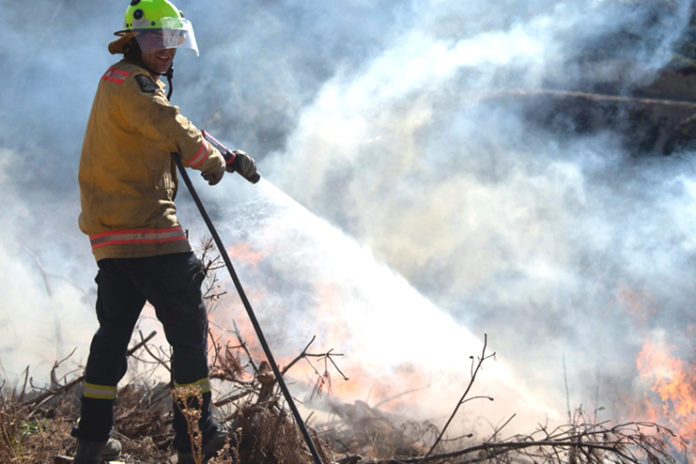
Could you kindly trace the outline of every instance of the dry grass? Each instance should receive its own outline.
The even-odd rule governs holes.
[[[493,463],[528,462],[543,464],[573,463],[672,464],[688,461],[678,456],[682,450],[675,448],[675,434],[658,424],[636,422],[612,426],[575,414],[570,424],[550,429],[541,427],[527,435],[501,439],[501,429],[494,430],[488,438],[468,436],[463,440],[452,440],[445,436],[449,424],[471,399],[468,394],[481,364],[492,357],[484,344],[480,357],[471,356],[473,374],[447,424],[441,430],[428,422],[417,423],[404,418],[394,418],[362,402],[351,404],[337,403],[331,420],[309,431],[324,464],[442,463],[459,464],[477,462]],[[256,464],[314,464],[313,459],[292,415],[286,408],[272,372],[263,361],[255,360],[235,325],[232,331],[223,330],[217,339],[211,336],[211,378],[223,385],[212,393],[218,421],[236,437],[209,464],[251,463]],[[51,463],[56,455],[74,455],[76,444],[69,431],[78,418],[81,377],[57,379],[55,372],[66,359],[54,363],[50,389],[26,391],[26,385],[18,392],[0,386],[0,464]],[[164,464],[172,455],[172,396],[188,420],[192,446],[201,462],[198,423],[200,412],[186,402],[188,398],[199,396],[197,405],[201,403],[199,393],[173,390],[165,383],[155,383],[142,380],[120,388],[115,410],[115,436],[123,445],[122,461],[131,464]],[[346,378],[336,364],[332,350],[321,353],[309,353],[314,338],[280,374],[284,376],[298,360],[317,364],[315,394],[330,386],[332,373]],[[167,350],[146,345],[154,334],[144,338],[141,333],[141,341],[128,351],[130,356],[142,348],[153,360],[137,358],[137,362],[148,362],[157,366],[168,366]],[[219,266],[217,257],[208,260],[211,244],[206,242],[202,259],[211,280],[205,299],[211,307],[220,293],[216,288],[214,270]]]
[[[543,427],[528,434],[500,440],[500,429],[487,438],[470,437],[459,441],[442,440],[429,457],[427,451],[441,432],[431,424],[408,422],[401,424],[393,418],[363,403],[341,406],[351,409],[351,414],[336,414],[336,420],[325,426],[314,437],[324,464],[332,462],[358,464],[435,462],[452,464],[475,462],[495,463],[530,462],[549,464],[571,463],[575,464],[607,462],[633,464],[648,462],[652,464],[685,462],[673,446],[674,434],[657,424],[636,422],[611,426],[603,422],[598,423],[580,414],[575,415],[571,424],[549,429]],[[79,391],[78,387],[61,391],[61,395],[37,406],[4,389],[0,390],[0,464],[52,463],[55,456],[74,454],[75,441],[69,433],[78,416],[76,401]],[[264,403],[255,402],[261,392],[261,385],[257,384],[250,393],[231,403],[235,411],[226,417],[225,425],[236,432],[236,440],[226,446],[209,464],[253,463],[258,464],[312,464],[313,460],[291,416],[283,406],[280,396],[275,393]],[[167,464],[173,453],[171,446],[171,391],[166,383],[153,385],[129,385],[120,389],[117,407],[117,438],[122,442],[124,449],[123,461],[136,464]],[[184,406],[186,416],[191,418],[192,439],[196,440],[197,410]]]
[[[72,410],[72,404],[62,401],[46,405],[39,411],[33,410],[23,403],[18,395],[3,388],[0,392],[0,461],[4,464],[22,464],[52,462],[57,450],[64,450],[74,446],[74,440],[70,437],[71,421],[66,419],[65,412],[69,417]]]

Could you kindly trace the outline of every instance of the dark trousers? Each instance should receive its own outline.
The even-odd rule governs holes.
[[[96,279],[98,286],[98,297],[96,306],[99,328],[93,337],[86,369],[85,383],[115,387],[127,371],[127,348],[135,325],[146,301],[151,303],[164,329],[165,335],[174,352],[170,363],[174,384],[185,385],[199,383],[208,379],[207,346],[207,335],[208,323],[200,287],[204,277],[200,262],[193,253],[174,254],[142,258],[103,259],[98,262],[99,270]],[[113,399],[88,397],[86,393],[82,398],[81,419],[74,435],[85,440],[98,441],[107,439],[113,427]],[[200,427],[204,442],[216,433],[217,425],[213,419],[210,405],[211,395],[208,389],[202,396]],[[185,421],[178,408],[174,406],[175,447],[181,452],[191,449]]]

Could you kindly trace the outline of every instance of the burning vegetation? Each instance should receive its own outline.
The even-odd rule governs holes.
[[[673,354],[673,347],[664,344],[646,343],[639,354],[636,363],[642,378],[650,390],[644,403],[646,407],[649,417],[659,420],[664,420],[666,424],[678,431],[692,444],[696,439],[696,363],[691,363],[684,361]]]
[[[692,461],[687,441],[678,434],[656,422],[674,413],[671,424],[681,432],[693,433],[693,367],[674,360],[665,350],[646,346],[638,360],[639,368],[653,383],[653,392],[661,398],[665,411],[652,411],[649,420],[611,424],[581,410],[568,411],[568,422],[563,425],[538,424],[529,434],[504,435],[506,426],[516,418],[514,413],[500,426],[492,427],[489,435],[453,432],[453,425],[466,414],[467,402],[495,399],[470,393],[483,364],[493,358],[485,337],[482,349],[478,356],[471,356],[470,379],[447,421],[441,428],[427,421],[417,421],[395,415],[380,407],[385,401],[372,406],[362,401],[347,403],[332,395],[332,378],[338,376],[348,381],[337,360],[342,355],[331,350],[320,353],[310,352],[314,339],[293,359],[281,368],[282,376],[290,376],[301,361],[308,365],[315,379],[310,397],[322,399],[323,407],[312,401],[305,404],[307,426],[322,463],[359,464],[511,462],[558,463],[678,463]],[[236,324],[232,336],[210,333],[210,376],[214,383],[214,402],[217,419],[230,433],[228,443],[209,463],[312,464],[314,460],[280,392],[274,375],[267,362],[251,349]],[[58,376],[73,354],[55,362],[50,374],[51,384],[46,388],[35,387],[27,367],[22,387],[9,388],[5,383],[0,390],[0,463],[69,463],[77,445],[69,433],[79,414],[81,369]],[[142,378],[120,388],[115,412],[116,436],[124,445],[120,463],[175,463],[171,432],[172,402],[181,409],[188,421],[194,456],[201,447],[197,425],[198,410],[187,407],[187,398],[195,397],[199,392],[174,390],[170,384],[150,378]],[[130,362],[148,366],[147,372],[169,368],[169,351],[152,343],[156,332],[145,335],[139,331],[138,339],[129,351]],[[221,267],[218,258],[208,259],[213,244],[204,242],[202,260],[209,271],[206,298],[211,308],[222,294],[217,284],[216,271]],[[691,399],[689,404],[673,395]],[[394,392],[396,398],[408,393]]]
[[[441,430],[429,423],[404,420],[361,402],[350,404],[334,402],[330,421],[310,423],[313,439],[324,463],[361,464],[395,463],[535,462],[556,463],[565,462],[672,463],[684,461],[678,448],[679,438],[668,429],[652,422],[632,422],[614,425],[591,418],[579,410],[573,414],[569,423],[555,427],[540,425],[530,434],[503,438],[504,425],[492,431],[489,437],[462,436],[447,437],[448,428],[466,403],[478,399],[467,395],[483,362],[492,357],[484,345],[481,355],[472,360],[473,376],[445,426]],[[230,442],[211,463],[274,463],[309,464],[313,461],[292,418],[275,390],[275,380],[263,362],[255,363],[241,341],[237,344],[215,345],[213,372],[220,385],[229,390],[215,399],[219,420],[232,431]],[[78,413],[80,377],[58,379],[53,374],[53,384],[43,392],[35,389],[10,392],[4,389],[0,403],[0,459],[2,463],[69,462],[76,443],[68,435]],[[172,454],[170,426],[172,394],[191,421],[191,439],[197,449],[196,410],[186,408],[182,400],[190,394],[174,391],[167,383],[127,385],[119,390],[116,419],[117,426],[116,437],[125,445],[121,463],[168,463]],[[141,333],[141,341],[131,349],[132,357],[155,351],[147,344],[154,334],[144,338]],[[327,373],[322,373],[317,380],[316,393],[325,388]],[[330,354],[315,355],[305,351],[299,358],[316,357],[326,360]],[[156,355],[154,362],[165,361]],[[61,365],[57,361],[52,373]]]

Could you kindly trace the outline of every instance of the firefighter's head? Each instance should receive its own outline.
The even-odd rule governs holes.
[[[142,54],[144,62],[146,55],[159,53],[163,59],[166,54],[171,54],[171,60],[177,48],[188,48],[194,50],[198,56],[198,50],[192,24],[184,18],[183,13],[167,0],[131,0],[130,4],[125,13],[123,28],[115,33],[119,38],[109,44],[109,51],[114,54],[131,52],[135,49]]]

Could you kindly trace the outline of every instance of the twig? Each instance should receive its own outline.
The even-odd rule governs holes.
[[[495,438],[500,432],[500,431],[508,425],[516,415],[516,413],[513,413],[501,426],[494,428],[494,432],[491,436],[488,441],[489,441]]]
[[[22,389],[19,397],[18,400],[20,404],[24,401],[29,375],[29,366],[26,366],[25,370],[24,371],[24,379]],[[4,380],[3,383],[4,385]]]
[[[155,362],[163,367],[169,372],[171,372],[171,369],[166,361],[162,359],[151,351],[146,342],[141,331],[139,331],[139,334],[141,338],[142,342],[142,346],[146,351],[155,361]],[[150,334],[152,335],[156,332],[154,332]]]
[[[34,410],[50,398],[58,395],[68,390],[79,383],[84,380],[85,376],[84,374],[63,385],[62,385],[55,389],[50,389],[47,391],[30,400],[25,401],[21,406],[29,406]],[[127,351],[127,356],[131,355],[145,344],[156,335],[156,331],[152,331],[147,337]]]
[[[255,362],[248,348],[246,341],[242,337],[237,325],[235,321],[233,321],[234,332],[242,349],[243,349],[247,356],[251,365],[255,375],[259,374],[258,373],[258,367]]]
[[[565,356],[563,356],[562,361],[563,375],[564,383],[566,398],[566,404],[569,423],[573,423],[572,422],[570,403],[570,398],[567,375],[567,372],[565,360]]]
[[[220,407],[230,403],[238,400],[255,392],[254,390],[246,390],[248,391],[243,391],[225,398],[217,401],[213,403],[215,407]]]
[[[56,376],[56,372],[59,366],[70,358],[74,354],[78,347],[75,347],[67,356],[60,360],[55,361],[50,373],[51,385],[60,386],[60,382],[58,380]]]
[[[313,335],[312,338],[299,355],[294,358],[281,372],[281,374],[285,375],[292,366],[301,359],[307,356],[307,350],[315,340],[317,335]]]
[[[522,441],[491,443],[485,443],[455,451],[419,457],[374,461],[366,461],[362,464],[392,463],[412,464],[453,458],[484,451],[484,454],[473,459],[462,461],[461,464],[483,461],[489,461],[493,458],[505,453],[538,447],[550,447],[554,452],[559,448],[575,448],[587,451],[598,450],[611,452],[622,458],[624,462],[639,464],[643,461],[627,450],[627,446],[633,443],[631,437],[619,435],[616,439],[605,441],[582,441],[583,434],[574,439],[550,440],[529,440],[530,437],[521,437]],[[660,460],[655,456],[648,462],[674,462],[674,459],[670,459],[666,452],[657,448],[644,445],[639,448],[646,452],[651,449],[666,460]],[[618,430],[631,425],[654,426],[661,430],[663,428],[656,424],[642,423],[629,423],[613,428]]]
[[[324,385],[321,379],[325,379],[330,385],[330,377],[327,362],[331,363],[335,369],[342,377],[346,381],[350,380],[341,370],[332,358],[334,356],[343,356],[343,353],[333,353],[333,349],[328,350],[326,353],[308,353],[307,351],[316,338],[316,334],[305,347],[300,354],[293,359],[280,373],[284,376],[295,363],[304,358],[319,377],[320,379],[315,388],[321,388],[320,385]],[[319,373],[312,363],[308,361],[309,358],[320,358],[324,360],[324,373]]]
[[[372,408],[377,409],[382,406],[401,397],[426,389],[430,386],[426,384],[426,386],[413,389],[402,392],[393,396],[387,398],[379,402],[372,406]]]
[[[439,435],[425,456],[419,461],[414,462],[424,462],[432,453],[441,440],[458,411],[461,405],[467,401],[466,398],[474,383],[477,375],[484,361],[495,355],[495,353],[486,356],[487,340],[487,335],[484,333],[484,342],[481,355],[474,368],[473,357],[472,358],[472,368],[470,380],[463,394],[460,399]],[[488,399],[493,400],[493,398],[487,397]]]

